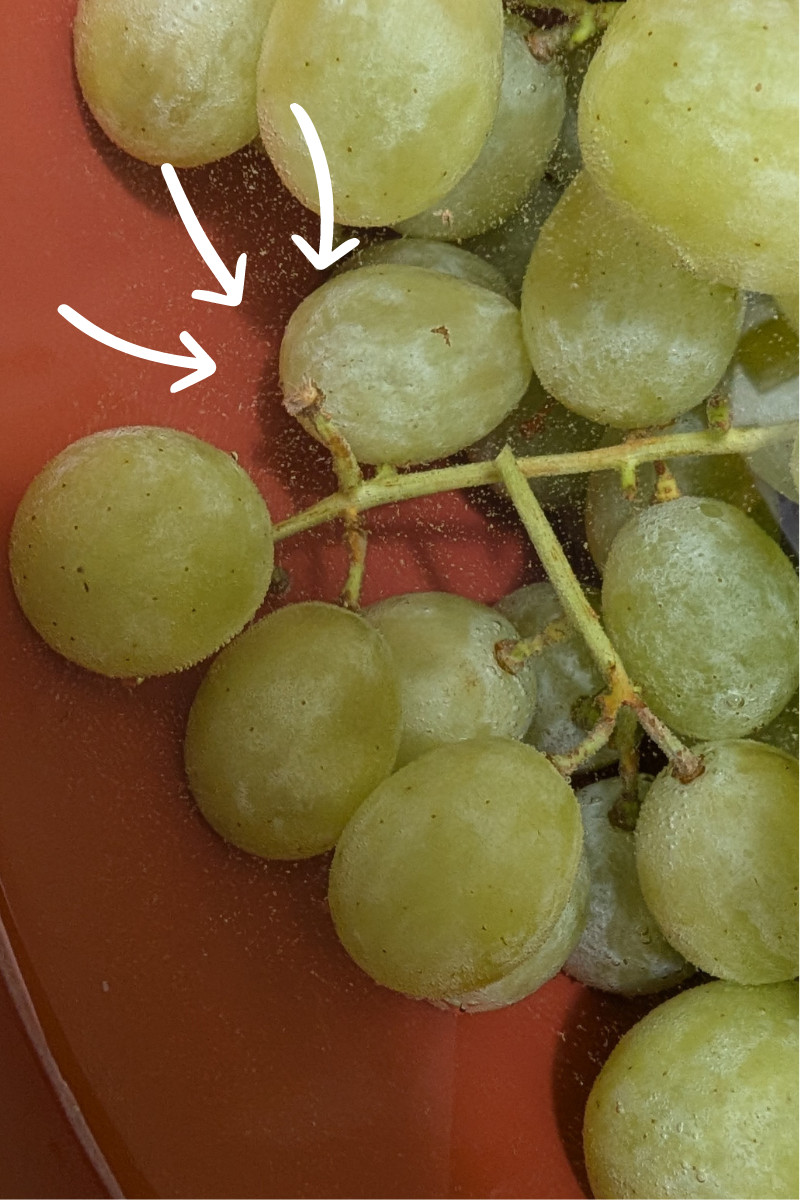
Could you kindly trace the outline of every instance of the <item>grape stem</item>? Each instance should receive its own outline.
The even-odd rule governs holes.
[[[323,408],[324,394],[315,383],[306,380],[301,387],[284,397],[284,407],[302,426],[308,433],[319,441],[328,449],[339,487],[339,494],[346,500],[352,501],[364,481],[361,468],[347,440]],[[345,528],[345,543],[348,549],[349,569],[340,599],[343,605],[352,610],[359,610],[366,560],[367,544],[367,531],[361,519],[359,508],[351,502],[345,506],[341,514]]]
[[[601,697],[601,719],[582,744],[567,757],[569,764],[553,759],[560,770],[571,764],[577,753],[580,766],[590,750],[593,754],[611,735],[620,709],[625,705],[633,711],[643,728],[669,758],[673,773],[682,782],[688,782],[700,775],[704,769],[702,759],[690,751],[649,709],[642,699],[582,589],[553,530],[510,448],[506,446],[495,461],[502,481],[516,509],[565,612],[581,635],[608,687],[607,693]]]
[[[548,646],[561,642],[568,636],[570,629],[569,623],[564,617],[553,619],[539,634],[527,639],[504,639],[496,643],[494,651],[496,662],[506,673],[515,674],[521,665],[530,658],[539,655]]]
[[[795,422],[767,427],[733,428],[724,433],[708,430],[698,432],[638,437],[620,444],[588,451],[523,457],[517,460],[518,469],[527,479],[613,470],[620,472],[628,465],[635,467],[642,463],[684,456],[750,454],[767,445],[791,440],[796,432]],[[380,468],[372,479],[363,480],[344,492],[337,492],[277,524],[274,531],[276,542],[345,515],[349,508],[360,512],[402,500],[454,490],[499,483],[501,476],[496,460],[409,472]]]

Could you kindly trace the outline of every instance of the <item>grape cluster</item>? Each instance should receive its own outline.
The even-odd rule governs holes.
[[[330,451],[340,490],[277,530],[246,471],[222,452],[174,429],[111,429],[66,447],[31,484],[17,511],[10,548],[11,577],[23,612],[52,648],[87,669],[117,677],[167,674],[216,654],[191,707],[184,747],[187,779],[201,813],[222,837],[255,856],[294,860],[333,850],[328,902],[344,948],[377,983],[442,1006],[478,1013],[522,1000],[562,969],[589,986],[629,995],[663,992],[701,970],[717,978],[663,1002],[615,1050],[592,1091],[586,1115],[586,1161],[597,1197],[792,1195],[794,980],[797,973],[797,578],[775,517],[777,492],[796,497],[797,254],[796,249],[796,7],[788,0],[631,0],[619,5],[563,2],[563,19],[536,27],[536,5],[504,16],[500,0],[191,0],[79,0],[74,53],[83,95],[108,136],[139,159],[190,166],[234,152],[258,133],[284,184],[309,208],[318,202],[313,168],[289,104],[311,112],[329,160],[339,223],[377,231],[290,318],[280,351],[285,407]],[[490,607],[449,593],[400,594],[360,608],[369,506],[465,482],[501,485],[517,509],[548,574]],[[343,518],[351,562],[342,603],[286,604],[251,624],[270,586],[276,540],[331,517]],[[581,586],[544,513],[580,512],[598,572]],[[637,772],[643,728],[656,778]],[[409,470],[465,451],[471,463]]]

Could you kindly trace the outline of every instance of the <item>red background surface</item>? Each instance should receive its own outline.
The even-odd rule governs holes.
[[[326,863],[264,864],[226,847],[198,818],[182,778],[180,744],[183,721],[203,668],[133,687],[87,675],[51,653],[23,621],[4,569],[0,574],[2,761],[0,772],[0,906],[27,988],[57,1064],[119,1186],[129,1196],[441,1196],[578,1197],[585,1194],[579,1128],[586,1092],[611,1044],[640,1009],[586,992],[562,976],[509,1012],[470,1017],[442,1012],[374,987],[347,958],[334,938],[325,903]],[[172,206],[158,170],[132,161],[109,145],[80,105],[71,67],[70,26],[74,0],[32,0],[2,7],[0,46],[2,109],[3,318],[0,333],[0,509],[4,550],[13,511],[32,475],[66,443],[93,430],[129,423],[176,425],[240,455],[278,520],[333,489],[324,458],[281,412],[276,382],[276,355],[284,322],[316,276],[288,240],[293,231],[315,240],[316,220],[287,198],[261,153],[251,148],[218,165],[181,174],[196,212],[226,262],[247,250],[249,262],[244,304],[234,311],[191,300],[192,289],[213,286]],[[423,587],[457,590],[488,603],[533,575],[532,554],[497,498],[437,498],[375,514],[364,600]],[[0,1000],[0,1195],[103,1195],[5,995]],[[178,332],[187,328],[218,361],[216,375],[173,397],[168,388],[178,373],[98,346],[56,315],[61,302],[125,339],[181,354]],[[288,600],[337,597],[345,564],[335,530],[321,530],[281,546],[279,560],[293,580]]]

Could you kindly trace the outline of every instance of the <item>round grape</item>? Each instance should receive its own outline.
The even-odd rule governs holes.
[[[337,846],[331,870],[329,899],[336,929],[349,954],[377,982],[415,997],[437,999],[461,996],[501,979],[539,949],[552,933],[573,889],[581,853],[580,815],[570,787],[541,753],[514,740],[494,738],[466,741],[433,750],[405,766],[380,785],[349,822]]]
[[[488,290],[435,271],[410,266],[390,265],[360,268],[330,280],[297,307],[288,324],[281,347],[280,372],[284,395],[294,404],[314,388],[327,412],[361,462],[403,464],[424,462],[459,451],[493,428],[518,402],[530,380],[531,369],[522,338],[519,313],[511,302]]]
[[[204,816],[223,838],[250,852],[267,858],[300,859],[331,849],[354,810],[393,767],[400,735],[400,702],[393,660],[381,635],[356,614],[326,603],[311,602],[288,606],[259,621],[222,652],[203,681],[190,711],[185,744],[185,761],[190,787]]]
[[[601,1200],[641,1197],[692,1198],[769,1197],[791,1199],[797,1192],[797,987],[789,983],[758,987],[715,982],[691,989],[659,1005],[622,1038],[599,1074],[587,1102],[584,1126],[584,1149],[593,1195]]]
[[[798,292],[797,203],[798,175],[797,102],[798,44],[797,4],[783,0],[682,0],[628,0],[617,14],[587,72],[579,107],[579,134],[586,167],[608,193],[666,236],[697,273],[733,286],[771,294]]]
[[[258,132],[255,74],[263,36],[274,0],[193,0],[191,6],[182,0],[79,0],[74,27],[74,46],[77,75],[86,102],[105,133],[126,152],[149,163],[188,167],[207,163],[230,154],[252,141]]]
[[[797,863],[798,798],[798,761],[768,745],[753,741],[714,742],[702,748],[704,774],[683,785],[667,769],[655,780],[643,804],[636,830],[636,864],[644,898],[669,942],[691,962],[712,975],[744,984],[770,983],[793,978],[798,974],[798,872]]]
[[[592,421],[623,429],[663,424],[698,404],[719,380],[734,353],[741,325],[742,310],[736,292],[700,279],[675,262],[673,251],[659,237],[635,226],[598,189],[584,171],[569,186],[544,225],[532,253],[522,291],[522,327],[535,372],[546,389],[564,405]]]
[[[476,160],[494,119],[500,89],[503,29],[501,0],[369,0],[350,5],[325,0],[276,0],[258,64],[258,117],[264,144],[284,184],[308,207],[318,211],[318,186],[311,155],[289,105],[301,104],[313,122],[324,149],[331,176],[336,220],[358,226],[390,225],[420,212],[445,195]]]
[[[626,524],[613,543],[606,563],[602,593],[603,616],[609,635],[647,704],[671,727],[691,738],[742,737],[768,722],[780,712],[797,687],[797,579],[791,563],[771,538],[737,509],[718,500],[686,496],[644,510]]]
[[[109,676],[149,676],[180,670],[206,658],[242,629],[260,606],[271,580],[274,543],[268,511],[254,483],[230,455],[185,433],[168,428],[130,427],[100,432],[73,443],[53,459],[32,482],[19,505],[11,534],[10,561],[13,584],[24,613],[49,645],[75,663]]]

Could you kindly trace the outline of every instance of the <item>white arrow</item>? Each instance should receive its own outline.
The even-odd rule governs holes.
[[[179,336],[181,341],[191,353],[190,356],[175,355],[153,350],[127,341],[105,331],[88,320],[65,303],[58,307],[58,313],[83,333],[112,348],[142,359],[183,368],[193,368],[189,374],[171,385],[170,391],[174,393],[182,390],[212,375],[216,370],[216,363],[210,356],[188,332],[181,332]]]
[[[164,163],[161,168],[166,183],[181,219],[189,235],[206,264],[223,288],[222,294],[204,290],[192,291],[193,298],[223,305],[236,306],[240,304],[243,294],[247,257],[246,253],[239,255],[233,276],[228,270],[203,229],[187,197],[172,164]]]
[[[314,125],[307,113],[299,104],[293,103],[290,107],[306,140],[316,175],[319,198],[320,220],[320,239],[319,252],[315,251],[304,238],[295,234],[291,235],[294,243],[318,271],[326,269],[360,244],[358,238],[351,238],[333,250],[333,221],[334,213],[332,183],[324,150]]]

